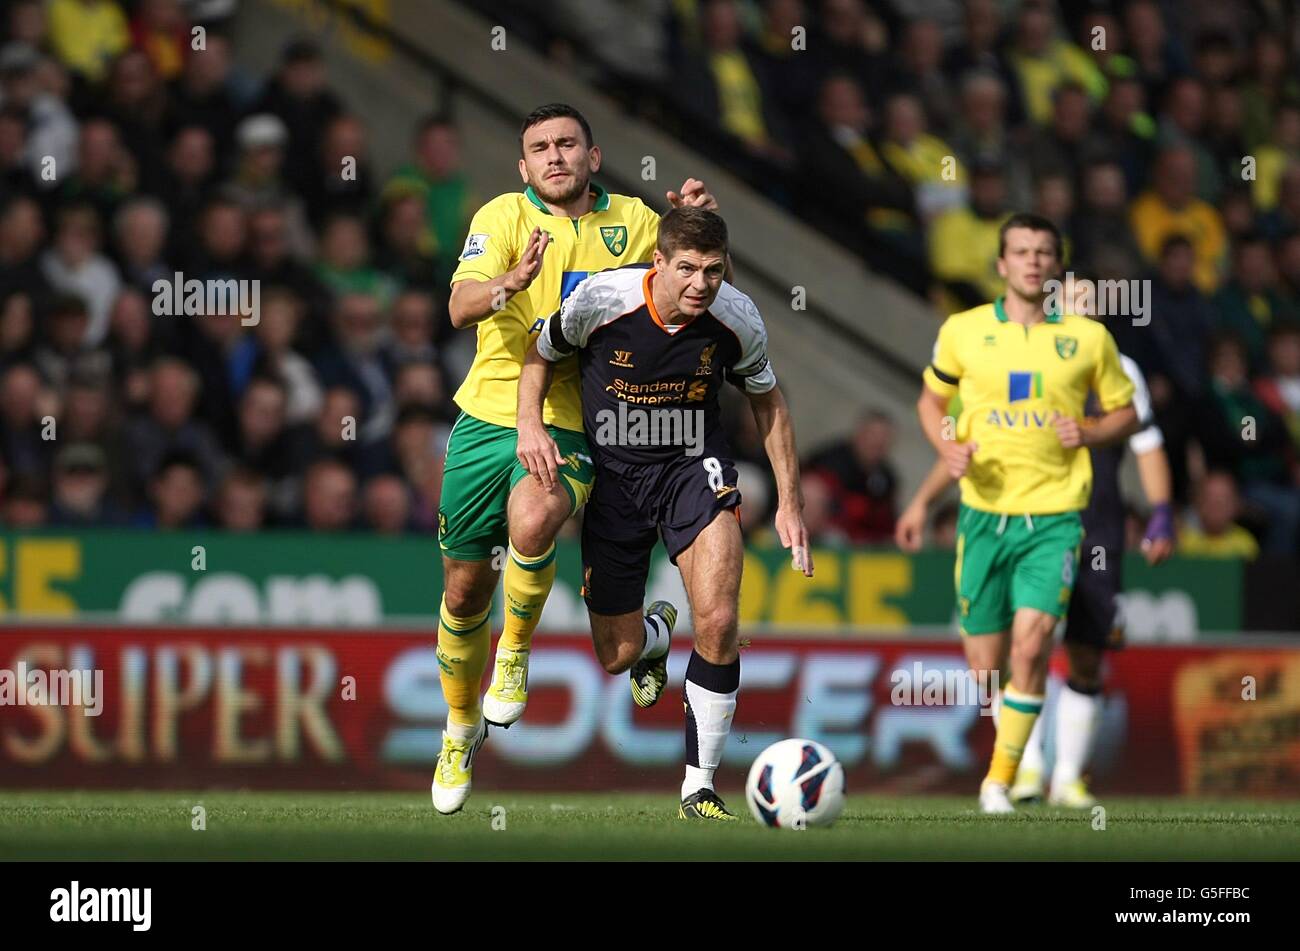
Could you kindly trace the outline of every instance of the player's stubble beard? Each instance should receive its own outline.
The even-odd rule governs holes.
[[[574,184],[565,190],[551,189],[547,184],[544,177],[531,183],[535,193],[546,203],[559,206],[566,206],[576,201],[590,190],[591,177],[589,173],[580,177],[577,172],[572,169],[565,169],[574,174]]]

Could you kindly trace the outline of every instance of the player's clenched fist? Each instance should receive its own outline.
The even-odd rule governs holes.
[[[1156,565],[1168,559],[1173,553],[1175,541],[1175,530],[1171,503],[1166,502],[1155,505],[1142,539],[1141,548],[1144,557],[1149,565]]]
[[[812,577],[814,572],[813,560],[806,527],[800,513],[796,510],[778,507],[775,519],[775,526],[782,545],[792,552],[792,568],[803,573],[805,577]]]
[[[1072,417],[1059,415],[1052,421],[1063,448],[1077,448],[1084,445],[1084,430],[1079,421]]]
[[[910,505],[900,515],[896,523],[895,534],[895,540],[901,550],[905,552],[912,553],[919,551],[922,545],[926,515],[924,506]]]
[[[970,442],[945,441],[942,445],[941,452],[950,475],[954,478],[958,479],[964,476],[974,453],[978,450],[978,443]]]
[[[557,467],[564,464],[564,458],[554,440],[542,425],[535,423],[525,424],[521,422],[518,431],[516,456],[528,472],[538,478],[544,488],[549,492],[556,485]]]
[[[504,284],[507,291],[514,293],[527,289],[535,278],[540,273],[543,257],[550,240],[550,233],[540,228],[534,228],[519,263],[509,274]]]

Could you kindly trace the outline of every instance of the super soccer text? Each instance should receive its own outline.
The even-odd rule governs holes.
[[[16,763],[43,763],[65,751],[82,762],[169,762],[180,758],[195,715],[205,717],[204,742],[214,763],[234,764],[297,760],[306,747],[316,758],[328,762],[345,760],[343,746],[325,708],[338,682],[335,657],[327,648],[310,645],[272,647],[242,643],[210,649],[190,642],[151,647],[124,646],[114,659],[115,678],[111,685],[112,729],[94,729],[84,717],[66,715],[63,709],[47,705],[25,706],[27,723],[9,724],[0,736],[0,749]],[[61,645],[37,642],[19,650],[20,665],[66,665],[76,671],[95,667],[95,650],[86,644]]]
[[[0,763],[159,766],[272,768],[284,764],[421,765],[431,759],[448,707],[428,685],[437,682],[440,668],[433,648],[397,650],[356,691],[376,704],[362,737],[337,690],[341,670],[352,669],[343,640],[255,643],[230,637],[215,645],[179,634],[149,645],[127,644],[110,649],[84,642],[32,641],[18,646],[14,656],[30,664],[105,668],[105,716],[93,721],[56,707],[0,708]],[[869,759],[881,769],[897,765],[907,744],[917,751],[928,747],[941,764],[960,770],[974,765],[967,738],[981,711],[973,697],[964,705],[916,708],[890,705],[886,683],[891,669],[961,670],[961,654],[905,654],[887,666],[884,655],[749,649],[746,655],[746,687],[781,719],[738,723],[733,741],[759,749],[793,733],[824,743],[847,765]],[[494,754],[518,766],[548,766],[571,762],[599,744],[620,764],[643,766],[674,762],[680,756],[681,730],[638,721],[626,686],[606,679],[589,653],[552,646],[530,669],[530,689],[553,698],[555,718],[495,737]],[[670,669],[683,672],[689,651],[674,652]]]

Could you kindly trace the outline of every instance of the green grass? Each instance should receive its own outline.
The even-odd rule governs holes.
[[[636,859],[762,859],[1257,860],[1300,859],[1300,803],[1217,802],[1156,799],[1118,799],[1106,803],[1106,829],[1094,831],[1092,815],[1038,806],[1004,819],[976,815],[973,798],[850,796],[843,816],[833,828],[793,832],[760,828],[745,811],[739,823],[721,827],[681,822],[672,795],[481,792],[455,817],[436,816],[426,793],[38,792],[0,791],[0,859],[217,860],[262,859],[291,860]],[[193,805],[206,807],[206,831],[191,830]],[[493,806],[504,807],[505,830],[493,830]],[[732,791],[732,805],[744,810],[742,795]]]

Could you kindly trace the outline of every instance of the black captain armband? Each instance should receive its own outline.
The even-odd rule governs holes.
[[[930,367],[936,378],[943,383],[951,386],[955,386],[959,384],[959,379],[944,372],[932,363]]]
[[[755,365],[744,370],[733,367],[725,368],[724,373],[725,381],[738,388],[745,390],[747,380],[763,372],[769,365],[769,359],[764,355]]]
[[[744,370],[733,368],[729,371],[730,375],[742,380],[762,373],[769,365],[769,358],[764,354],[754,365]]]
[[[562,355],[568,355],[575,351],[576,347],[563,336],[561,315],[558,311],[547,323],[548,342],[552,349]]]

